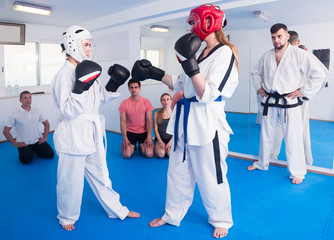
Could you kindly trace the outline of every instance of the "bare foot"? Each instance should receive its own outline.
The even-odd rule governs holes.
[[[216,238],[222,238],[226,236],[227,236],[228,232],[228,229],[226,228],[220,227],[219,227],[215,228],[215,229],[212,236]]]
[[[132,211],[129,211],[128,215],[127,216],[127,217],[132,218],[139,218],[140,216],[140,214],[136,212]]]
[[[67,225],[61,225],[63,229],[67,231],[71,231],[75,229],[74,224],[69,224]]]
[[[256,169],[257,168],[253,165],[249,165],[251,166],[248,166],[247,170],[251,171]]]
[[[154,227],[158,227],[163,225],[167,223],[166,222],[160,218],[157,218],[153,220],[149,223],[149,226]]]
[[[292,181],[293,184],[301,184],[303,181],[303,179],[297,178],[293,178]]]

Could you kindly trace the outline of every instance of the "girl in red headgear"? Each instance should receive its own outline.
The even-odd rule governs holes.
[[[192,26],[192,32],[183,36],[176,42],[175,47],[177,57],[185,72],[175,76],[168,75],[160,69],[155,68],[146,60],[137,61],[132,70],[132,77],[141,80],[148,78],[160,80],[177,92],[184,90],[184,96],[175,107],[167,128],[167,132],[173,135],[172,150],[170,154],[168,174],[165,214],[160,218],[155,219],[148,224],[152,227],[158,227],[166,223],[178,226],[192,203],[196,182],[200,191],[204,205],[209,216],[209,222],[214,228],[213,237],[221,238],[226,236],[229,228],[233,225],[231,210],[230,193],[229,185],[226,177],[227,169],[226,159],[228,152],[229,135],[233,133],[226,120],[224,109],[225,103],[224,98],[231,97],[238,83],[238,64],[236,47],[227,40],[222,29],[226,24],[225,16],[219,7],[209,4],[204,4],[192,10],[187,22]],[[206,48],[197,54],[203,40],[206,44]]]

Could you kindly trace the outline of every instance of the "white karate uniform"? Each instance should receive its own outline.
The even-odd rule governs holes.
[[[275,138],[273,143],[273,147],[270,155],[270,159],[275,160],[277,160],[281,149],[281,146],[283,138],[282,127],[280,123],[281,122],[278,122],[275,133]],[[262,125],[261,124],[262,120],[263,106],[261,105],[262,99],[261,95],[257,92],[258,110],[258,112],[256,120],[256,124]]]
[[[252,72],[252,76],[254,85],[257,90],[262,87],[269,93],[287,94],[299,89],[305,98],[311,99],[322,88],[324,80],[327,78],[327,74],[320,61],[309,55],[305,50],[288,45],[278,66],[275,57],[275,49],[271,49],[264,54]],[[298,177],[303,179],[306,173],[306,169],[303,140],[302,114],[300,106],[291,107],[293,105],[298,103],[298,99],[285,98],[287,103],[291,108],[269,107],[267,116],[263,116],[261,128],[260,146],[259,153],[259,161],[254,163],[255,167],[262,170],[267,170],[269,165],[270,153],[272,152],[273,142],[276,135],[276,127],[279,120],[281,122],[285,144],[288,169],[291,173],[290,178]],[[270,98],[268,103],[275,104],[275,98]],[[265,103],[268,97],[264,97],[262,102]],[[279,104],[284,104],[281,98]]]
[[[167,133],[174,135],[173,140],[172,147],[174,149],[174,142],[177,137],[177,145],[176,150],[172,149],[169,160],[166,203],[165,209],[166,211],[162,218],[167,223],[178,226],[183,218],[192,202],[194,191],[196,181],[197,182],[202,198],[205,207],[209,216],[209,223],[216,227],[221,227],[230,228],[233,224],[231,212],[230,192],[228,182],[226,177],[227,167],[225,160],[228,153],[228,147],[229,135],[232,131],[227,122],[224,110],[225,101],[214,101],[220,96],[230,98],[238,83],[238,73],[235,64],[230,66],[233,66],[229,77],[221,93],[218,88],[222,81],[229,66],[232,54],[231,49],[227,46],[222,46],[215,50],[199,63],[200,72],[206,81],[204,94],[201,99],[197,96],[191,80],[185,73],[172,77],[173,87],[176,92],[184,89],[184,94],[185,98],[190,98],[195,96],[198,102],[191,102],[188,121],[187,136],[187,144],[184,146],[184,140],[183,117],[184,106],[181,107],[181,111],[178,129],[178,136],[175,136],[174,131],[177,106],[175,107],[167,128]],[[219,155],[214,150],[214,146],[219,147]],[[183,161],[184,151],[185,146],[186,148],[185,161]],[[219,174],[221,174],[222,183],[219,183]],[[215,164],[215,157],[219,158]]]
[[[303,128],[303,137],[304,151],[306,164],[312,165],[313,163],[313,158],[311,148],[310,130],[309,125],[309,111],[310,113],[309,106],[309,101],[307,100],[305,101],[303,101],[303,105],[301,107],[302,116]]]
[[[305,100],[303,103],[303,105],[301,107],[302,111],[303,127],[303,137],[304,149],[306,164],[311,165],[313,164],[313,158],[311,148],[310,130],[309,123],[309,116],[310,112],[309,105],[309,100]],[[324,79],[322,88],[324,88],[328,82],[328,69],[321,63],[323,70],[327,73],[327,77]],[[314,60],[317,61],[318,59],[314,54],[310,53],[309,54],[316,59]]]
[[[104,117],[98,113],[100,104],[106,103],[119,96],[119,93],[110,92],[106,91],[104,86],[101,86],[98,79],[94,83],[89,90],[85,91],[81,94],[72,93],[75,80],[75,68],[70,62],[66,61],[64,65],[55,76],[52,83],[52,93],[55,104],[61,112],[61,117],[54,134],[54,143],[56,151],[59,156],[57,179],[57,197],[58,217],[60,225],[66,225],[75,223],[79,219],[84,180],[85,177],[99,201],[107,213],[109,217],[124,219],[127,215],[129,210],[119,202],[119,195],[112,188],[106,162],[106,151],[103,141],[104,139],[107,145],[105,135],[105,126]]]

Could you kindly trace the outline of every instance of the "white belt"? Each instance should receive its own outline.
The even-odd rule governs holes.
[[[82,114],[78,116],[78,118],[91,121],[94,125],[94,138],[100,151],[99,151],[102,156],[100,156],[103,160],[99,163],[102,165],[102,169],[104,180],[104,185],[107,187],[111,187],[111,183],[109,178],[109,174],[106,162],[107,145],[107,141],[105,127],[105,117],[102,115]],[[102,142],[100,142],[101,140],[102,138]],[[104,138],[104,142],[103,144],[103,140]]]
[[[104,145],[104,151],[106,154],[107,148],[107,141],[105,127],[105,117],[102,115],[83,114],[82,114],[77,117],[80,119],[88,120],[94,123],[94,138],[96,143],[99,143],[100,139],[104,139],[104,143],[106,144],[103,144],[103,140],[101,144],[103,147]]]

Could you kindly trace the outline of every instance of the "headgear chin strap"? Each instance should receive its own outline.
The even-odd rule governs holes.
[[[215,6],[211,4],[204,4],[191,10],[190,14],[188,18],[188,23],[193,26],[192,27],[192,32],[196,34],[201,40],[202,41],[210,34],[213,32],[218,30],[226,26],[227,22],[225,18],[224,12],[221,10],[219,6]],[[210,22],[208,24],[208,18]]]
[[[81,62],[84,60],[91,60],[92,56],[90,58],[86,56],[83,49],[81,45],[81,41],[89,39],[93,39],[92,38],[88,30],[82,27],[74,25],[70,27],[63,33],[61,46],[63,51],[64,52],[72,57],[79,62]]]

